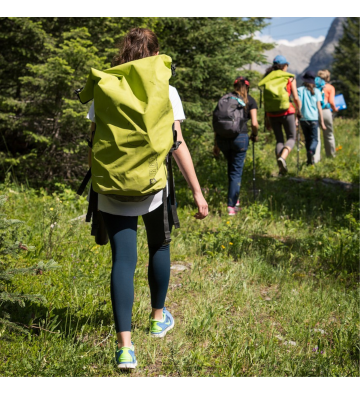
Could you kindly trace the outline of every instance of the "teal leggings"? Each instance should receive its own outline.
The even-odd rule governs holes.
[[[131,331],[131,323],[132,309],[134,298],[134,276],[137,260],[137,230],[138,216],[124,216],[111,214],[102,212],[107,231],[109,236],[112,252],[111,297],[115,323],[116,332]],[[149,252],[148,280],[150,288],[151,298],[151,304],[153,308],[160,309],[164,307],[170,276],[170,245],[164,245],[163,204],[160,207],[153,211],[142,216],[146,227]],[[171,210],[169,210],[169,224],[171,229],[173,225]]]

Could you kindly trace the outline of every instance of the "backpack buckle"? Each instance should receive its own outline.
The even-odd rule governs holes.
[[[175,64],[171,64],[171,68],[172,76],[174,77],[176,74],[176,70],[175,72],[176,66]]]

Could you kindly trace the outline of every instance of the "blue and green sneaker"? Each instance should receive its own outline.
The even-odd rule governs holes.
[[[131,346],[132,347],[121,347],[120,350],[117,346],[117,341],[116,343],[115,360],[118,367],[118,368],[123,369],[134,369],[137,365],[133,342]]]
[[[163,317],[162,321],[158,321],[151,318],[151,315],[150,318],[150,332],[151,336],[155,337],[159,337],[161,338],[165,336],[167,332],[173,328],[174,326],[174,320],[172,316],[169,311],[168,312],[164,306],[163,311]]]

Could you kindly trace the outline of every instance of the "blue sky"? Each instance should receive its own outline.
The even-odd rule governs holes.
[[[287,45],[298,45],[307,43],[320,41],[324,39],[331,24],[335,17],[275,17],[268,20],[269,25],[256,36],[263,41],[275,41]]]

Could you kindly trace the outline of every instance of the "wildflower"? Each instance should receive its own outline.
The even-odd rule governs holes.
[[[230,224],[230,221],[227,221],[226,224]]]
[[[50,211],[53,211],[53,208],[50,208]]]
[[[223,245],[220,246],[224,249],[225,249],[225,246]]]
[[[323,352],[325,351],[321,351],[321,354],[325,353]]]
[[[233,243],[231,242],[228,243],[231,245],[233,245]]]

